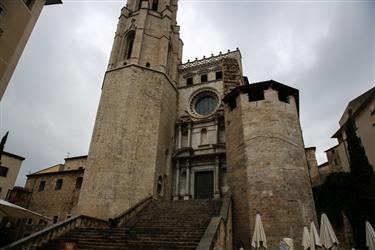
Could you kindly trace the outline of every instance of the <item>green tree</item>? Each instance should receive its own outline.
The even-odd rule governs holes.
[[[368,160],[360,139],[356,133],[356,126],[352,115],[350,115],[347,121],[345,130],[348,149],[349,159],[351,172],[350,173],[350,179],[351,183],[350,194],[349,207],[351,211],[348,217],[353,229],[354,237],[359,247],[365,247],[365,220],[370,221],[374,226],[375,220],[375,182],[373,169]]]
[[[325,212],[329,217],[336,228],[340,228],[343,222],[342,213],[346,215],[351,225],[355,242],[358,249],[365,249],[365,221],[369,221],[373,225],[375,225],[375,175],[372,166],[370,165],[360,139],[357,135],[355,123],[353,117],[350,115],[347,121],[345,131],[348,150],[351,173],[333,173],[327,177],[325,183],[318,187],[314,188],[314,196],[318,214]]]

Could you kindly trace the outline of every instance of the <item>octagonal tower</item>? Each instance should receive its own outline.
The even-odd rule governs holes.
[[[81,192],[78,207],[79,213],[102,218],[113,217],[124,211],[149,195],[170,196],[170,170],[169,165],[173,144],[174,127],[177,104],[177,65],[181,64],[182,48],[182,42],[179,37],[179,27],[176,22],[177,0],[128,0],[127,5],[122,9],[117,28],[108,67],[104,80],[101,97],[92,138]]]

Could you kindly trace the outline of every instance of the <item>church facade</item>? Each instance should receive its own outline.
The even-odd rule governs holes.
[[[298,90],[272,80],[250,84],[242,72],[241,54],[239,49],[182,64],[183,43],[180,38],[176,18],[178,6],[177,0],[128,0],[127,4],[121,11],[110,59],[103,84],[102,92],[76,213],[104,219],[113,218],[133,206],[146,197],[151,196],[157,199],[172,200],[218,199],[232,195],[233,205],[233,238],[236,245],[240,242],[249,247],[256,214],[261,214],[270,249],[274,249],[284,237],[292,238],[299,244],[301,240],[303,227],[316,220],[315,210],[308,171],[308,166],[299,119]]]

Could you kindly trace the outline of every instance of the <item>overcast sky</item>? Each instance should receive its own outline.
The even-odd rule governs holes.
[[[300,90],[301,121],[306,147],[316,146],[319,164],[327,160],[323,151],[337,143],[329,137],[338,129],[338,120],[349,101],[375,85],[375,1],[263,1],[235,0],[217,1],[180,0],[178,18],[184,45],[184,62],[188,59],[200,58],[239,47],[242,53],[244,73],[251,82],[273,79]],[[94,1],[63,0],[65,4],[45,7],[30,38],[1,103],[1,136],[9,129],[10,133],[5,149],[6,151],[26,157],[16,185],[24,185],[26,174],[63,162],[67,154],[74,156],[87,154],[101,91],[102,81],[110,53],[118,17],[125,1],[102,0]]]

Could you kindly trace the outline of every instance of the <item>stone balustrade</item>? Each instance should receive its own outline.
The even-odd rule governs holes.
[[[232,200],[230,195],[224,199],[220,212],[220,215],[212,218],[196,250],[232,250]]]
[[[225,53],[220,52],[220,54],[215,56],[213,55],[210,56],[212,57],[204,57],[201,59],[196,58],[194,61],[192,61],[188,60],[186,63],[179,65],[179,70],[182,71],[190,70],[197,67],[203,66],[216,64],[218,63],[224,58],[231,57],[229,56],[233,53],[239,52],[239,51],[238,47],[236,50],[232,51],[228,50],[228,51],[229,52]]]
[[[128,209],[124,212],[112,219],[109,219],[111,227],[114,227],[124,225],[129,219],[135,215],[145,207],[153,200],[153,196],[149,196],[139,202],[135,205]]]
[[[124,225],[130,218],[134,216],[152,201],[153,197],[151,196],[142,200],[134,206],[130,208],[123,213],[113,219],[110,219],[109,221],[83,215],[76,216],[69,219],[60,223],[53,225],[35,233],[29,236],[19,240],[1,249],[2,250],[33,250],[38,248],[52,240],[56,239],[65,234],[77,228],[107,228],[119,226]]]
[[[2,250],[16,250],[31,250],[36,249],[50,241],[55,239],[77,228],[108,228],[109,226],[108,221],[103,220],[83,215],[79,215],[57,224],[53,225],[24,238],[0,249]]]

